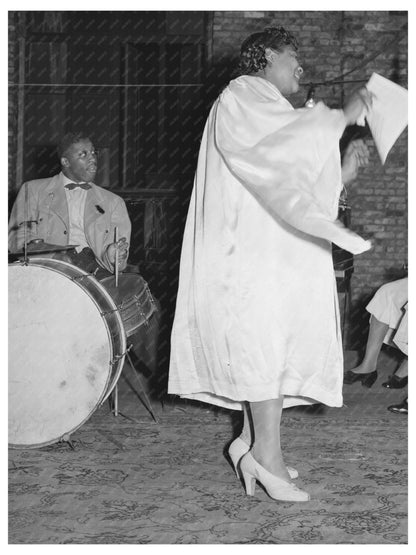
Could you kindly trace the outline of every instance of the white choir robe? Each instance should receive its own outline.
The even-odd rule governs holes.
[[[336,284],[333,267],[331,241],[354,254],[368,250],[372,245],[337,221],[339,195],[342,189],[339,141],[345,127],[345,116],[341,110],[332,110],[320,103],[311,109],[295,109],[270,82],[256,76],[243,76],[231,81],[213,105],[202,138],[196,174],[185,229],[181,256],[179,286],[172,334],[168,392],[232,409],[241,409],[244,401],[256,402],[284,396],[284,407],[319,402],[336,408],[342,405],[343,358]]]

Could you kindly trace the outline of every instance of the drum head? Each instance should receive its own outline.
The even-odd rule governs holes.
[[[105,394],[110,375],[109,367],[112,355],[107,327],[95,302],[76,282],[55,271],[35,266],[9,265],[9,442],[12,447],[30,447],[46,445],[58,441],[79,427],[93,412]]]

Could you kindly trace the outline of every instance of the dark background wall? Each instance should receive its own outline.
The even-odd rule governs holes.
[[[11,203],[24,180],[51,175],[58,169],[55,146],[61,135],[69,129],[83,129],[90,134],[100,152],[97,183],[122,195],[127,201],[134,229],[130,259],[138,264],[164,308],[165,335],[161,338],[167,348],[175,298],[181,239],[203,126],[211,103],[233,74],[241,42],[246,36],[267,26],[283,25],[299,38],[301,62],[305,70],[303,87],[291,101],[296,108],[304,103],[310,83],[322,83],[316,87],[316,98],[338,108],[348,94],[376,72],[407,88],[407,11],[331,11],[217,11],[212,12],[9,12],[9,198]],[[374,241],[373,250],[355,258],[351,287],[351,310],[346,341],[350,348],[361,346],[368,319],[363,307],[380,284],[403,276],[403,266],[407,261],[407,129],[401,136],[382,167],[367,128],[348,129],[341,147],[352,137],[365,137],[371,152],[371,163],[348,188],[351,227]]]

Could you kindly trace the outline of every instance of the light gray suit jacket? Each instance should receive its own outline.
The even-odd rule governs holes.
[[[62,173],[49,178],[34,180],[23,184],[19,192],[11,212],[9,223],[9,249],[12,253],[23,249],[24,241],[24,221],[33,220],[27,227],[27,242],[36,238],[41,238],[47,243],[59,245],[67,245],[69,237],[69,222],[68,209]],[[84,216],[84,231],[88,244],[93,251],[100,265],[113,273],[115,267],[109,262],[106,252],[107,246],[114,241],[114,230],[117,225],[119,238],[125,237],[130,245],[131,224],[124,200],[115,194],[92,183],[87,193]],[[27,207],[25,211],[25,196],[27,200]]]

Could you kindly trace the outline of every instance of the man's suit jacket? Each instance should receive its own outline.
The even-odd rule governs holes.
[[[35,222],[28,224],[27,233],[27,242],[36,238],[41,238],[47,243],[59,245],[67,245],[69,237],[69,222],[68,209],[62,173],[49,178],[34,180],[23,184],[18,194],[10,215],[9,226],[9,251],[14,252],[22,250],[24,242],[24,227],[21,223],[28,219]],[[88,244],[93,251],[99,263],[110,272],[114,272],[114,266],[110,263],[106,254],[106,247],[114,241],[114,230],[117,225],[119,238],[125,237],[130,244],[131,224],[125,204],[122,198],[109,191],[91,183],[91,188],[87,192],[84,216],[84,231]],[[27,197],[27,208],[25,212],[25,197]]]

